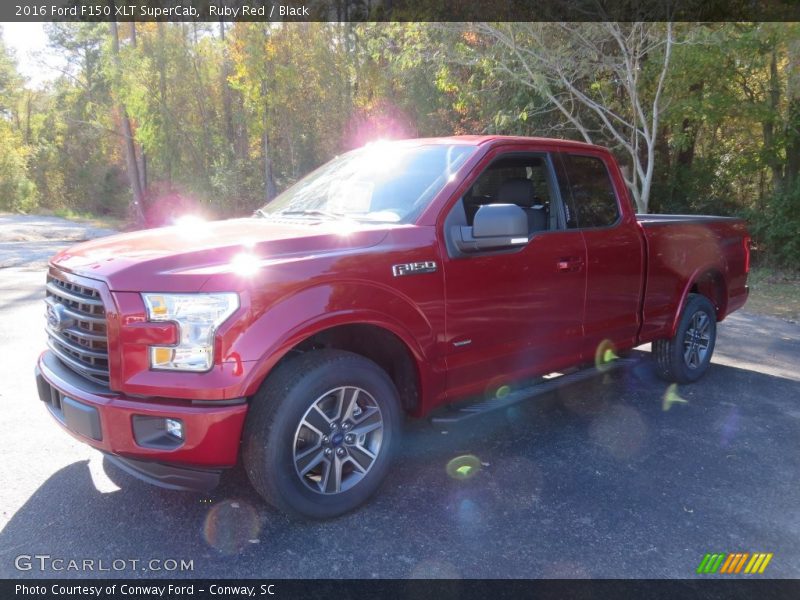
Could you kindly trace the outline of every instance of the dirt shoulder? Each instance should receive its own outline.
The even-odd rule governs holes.
[[[778,317],[791,322],[800,322],[800,274],[766,267],[753,267],[747,280],[750,287],[750,294],[745,309],[753,313]]]
[[[52,216],[2,214],[0,218],[0,268],[40,269],[45,267],[49,258],[63,248],[84,241],[117,233],[115,229],[99,226],[91,221],[74,221]]]

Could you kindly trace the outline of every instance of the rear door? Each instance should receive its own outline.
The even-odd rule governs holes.
[[[623,184],[608,153],[588,150],[561,153],[557,170],[562,195],[566,200],[570,218],[567,225],[570,230],[580,231],[585,242],[587,254],[587,285],[583,327],[585,338],[584,354],[589,357],[608,344],[618,348],[633,347],[640,324],[640,301],[642,292],[644,267],[644,241],[633,210],[623,210],[620,199],[627,199]]]
[[[446,347],[449,397],[456,398],[477,393],[494,394],[502,387],[527,376],[545,373],[578,360],[582,342],[582,323],[586,280],[584,240],[581,232],[567,230],[560,214],[560,199],[549,153],[514,146],[513,150],[494,149],[476,168],[462,187],[459,198],[449,211],[440,232],[446,242],[453,226],[471,225],[478,206],[491,203],[516,203],[531,215],[528,244],[511,249],[461,253],[449,242],[443,257],[446,293]]]

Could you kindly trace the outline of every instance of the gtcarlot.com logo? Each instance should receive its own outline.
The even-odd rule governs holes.
[[[763,574],[774,553],[706,553],[696,570],[697,574]]]
[[[59,572],[63,571],[76,572],[110,572],[133,571],[166,571],[170,572],[179,571],[194,571],[193,560],[162,558],[145,559],[127,558],[106,559],[102,558],[73,558],[55,557],[48,554],[23,554],[15,557],[15,568],[20,571]]]

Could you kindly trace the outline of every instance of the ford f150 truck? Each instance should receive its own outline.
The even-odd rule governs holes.
[[[651,341],[657,372],[668,380],[688,384],[707,370],[715,344],[716,324],[744,304],[748,294],[749,240],[744,221],[729,218],[636,215],[618,166],[609,150],[583,143],[533,138],[469,136],[375,143],[337,157],[295,184],[250,217],[216,222],[195,221],[95,240],[64,250],[51,259],[46,285],[48,348],[37,361],[38,393],[55,419],[72,435],[105,453],[118,466],[150,482],[177,489],[210,489],[240,457],[254,487],[271,505],[300,516],[322,518],[340,515],[366,501],[386,475],[404,414],[419,417],[438,411],[464,416],[531,396],[551,384],[553,372],[569,378],[576,367],[595,366],[595,360]]]

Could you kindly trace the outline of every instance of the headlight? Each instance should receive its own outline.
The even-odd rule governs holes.
[[[174,346],[150,346],[150,368],[186,371],[207,371],[212,367],[214,358],[214,338],[216,329],[235,312],[239,305],[238,295],[234,293],[215,293],[175,294],[148,293],[142,294],[149,321],[173,321],[178,327],[178,343]]]

